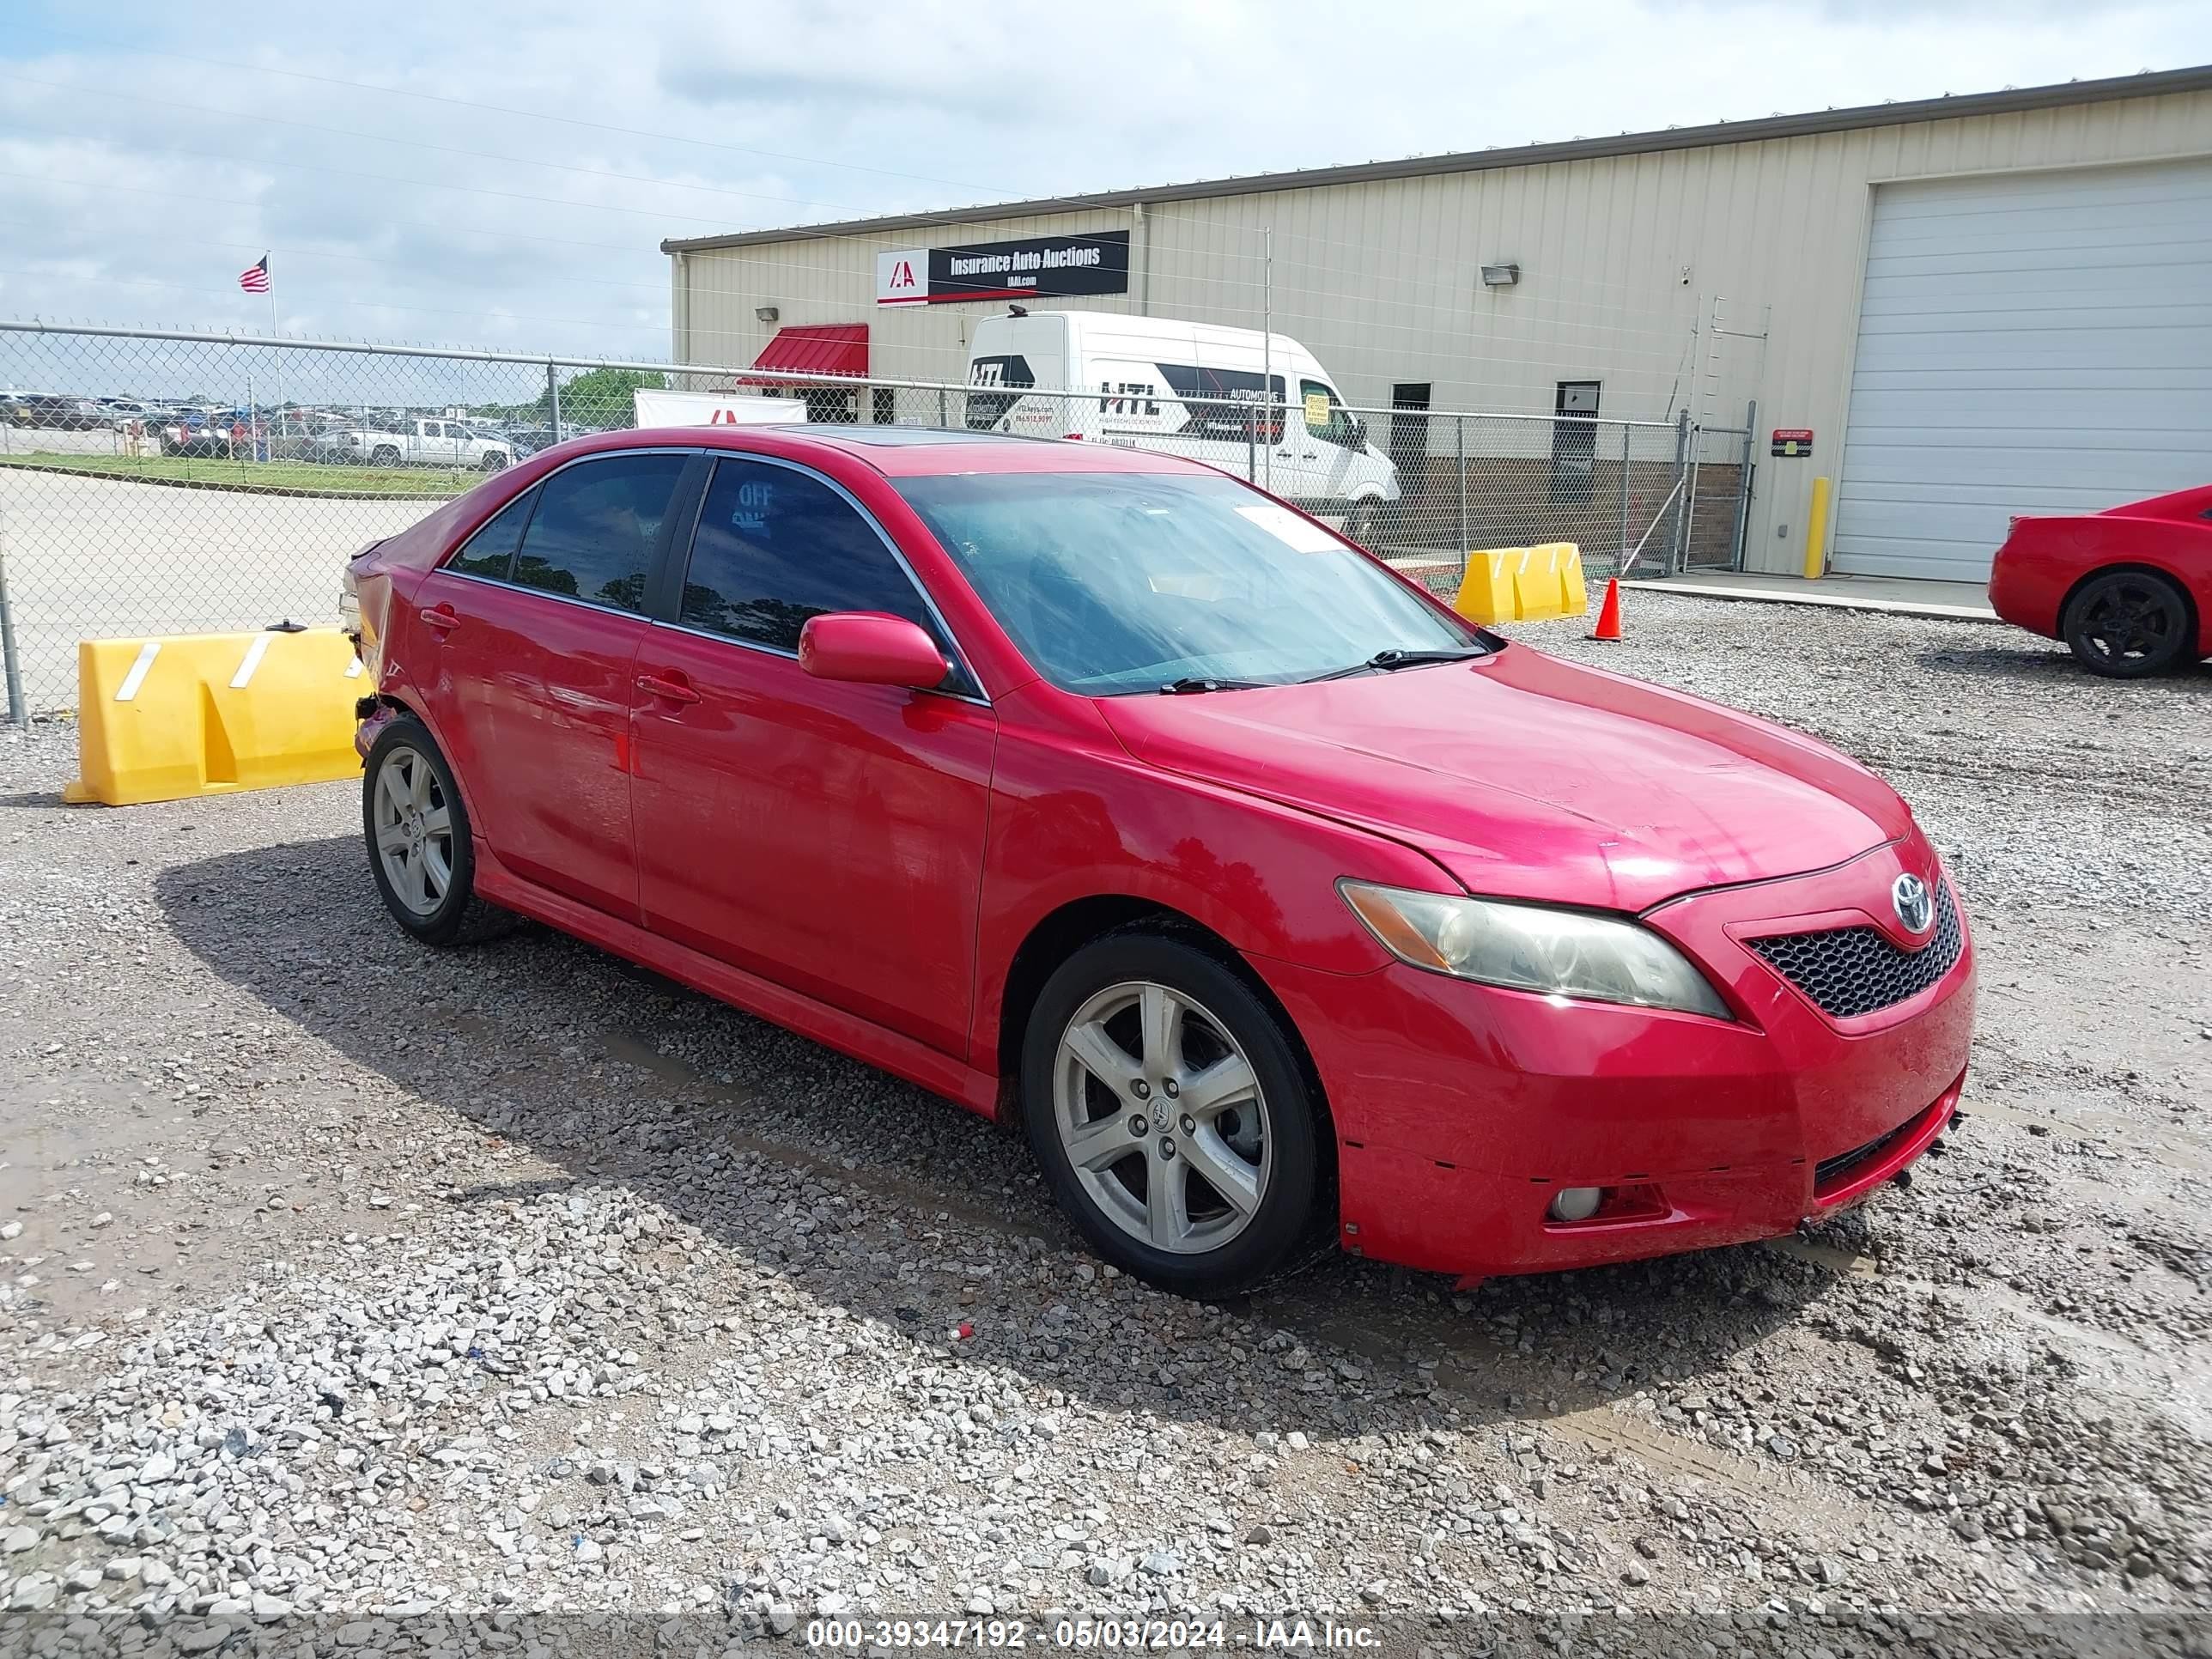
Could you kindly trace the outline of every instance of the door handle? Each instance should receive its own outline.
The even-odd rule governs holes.
[[[681,678],[649,675],[639,675],[635,681],[637,689],[656,697],[681,704],[696,704],[701,701],[700,694]]]
[[[420,613],[420,618],[425,625],[441,635],[460,625],[462,619],[459,614],[440,603]]]

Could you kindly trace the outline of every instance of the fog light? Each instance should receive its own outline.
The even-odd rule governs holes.
[[[1602,1190],[1595,1186],[1564,1188],[1555,1194],[1548,1208],[1548,1214],[1554,1221],[1571,1223],[1587,1220],[1597,1212],[1601,1202]]]

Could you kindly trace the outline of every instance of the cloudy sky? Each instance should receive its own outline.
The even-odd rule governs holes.
[[[961,3],[565,3],[285,7],[0,1],[0,315],[180,326],[266,327],[268,305],[236,289],[237,272],[268,251],[284,331],[621,356],[666,355],[668,282],[661,237],[1642,129],[2212,62],[2212,8],[2197,0],[2103,7],[2077,0],[1832,0],[1746,5],[1537,0],[1152,0],[988,9]]]

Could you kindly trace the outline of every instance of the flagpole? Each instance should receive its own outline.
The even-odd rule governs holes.
[[[268,289],[270,318],[270,334],[275,337],[278,329],[277,310],[272,276],[270,281]],[[276,408],[279,435],[282,432],[283,416],[281,374],[272,374],[276,383]],[[269,458],[272,462],[276,459],[275,443],[272,438],[269,450]],[[272,368],[281,364],[281,353],[276,362]]]

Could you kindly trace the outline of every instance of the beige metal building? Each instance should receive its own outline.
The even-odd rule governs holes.
[[[677,360],[790,371],[813,366],[911,380],[962,381],[973,319],[1008,304],[1120,310],[1279,331],[1310,348],[1356,406],[1560,413],[1739,426],[1755,403],[1758,471],[1741,536],[1747,569],[1800,570],[1814,477],[1835,479],[1831,569],[1978,580],[2013,512],[2088,509],[2212,478],[2212,66],[1903,104],[669,242]]]

